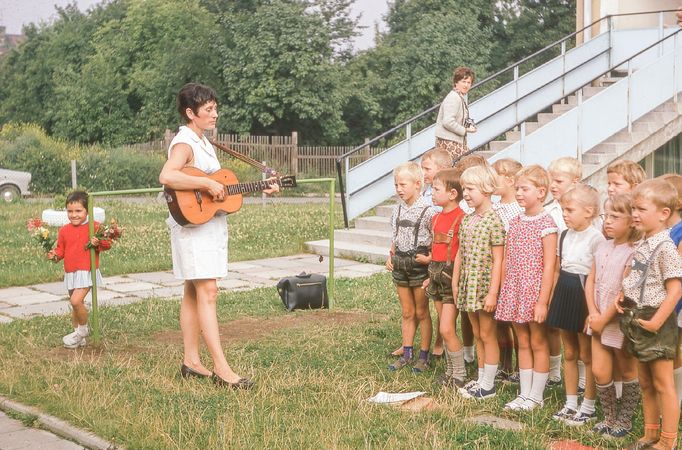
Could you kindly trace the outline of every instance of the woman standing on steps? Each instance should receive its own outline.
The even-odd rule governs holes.
[[[170,216],[166,221],[170,229],[174,277],[184,280],[184,290],[180,311],[180,325],[183,337],[184,357],[180,372],[183,377],[211,378],[216,385],[236,389],[247,389],[254,385],[252,381],[236,374],[227,362],[221,345],[216,308],[218,288],[217,279],[227,276],[227,223],[225,215],[217,215],[204,224],[195,226],[181,226]],[[204,132],[215,128],[218,115],[218,109],[215,92],[209,87],[194,83],[184,85],[177,97],[178,111],[187,124],[181,127],[169,146],[168,159],[161,171],[159,181],[164,185],[177,190],[199,189],[208,191],[214,200],[221,201],[226,193],[223,185],[207,177],[197,177],[185,174],[180,170],[187,166],[198,168],[207,173],[213,173],[221,168],[213,147],[204,136]],[[213,373],[202,364],[199,356],[200,334],[202,335],[213,360]],[[275,185],[265,193],[275,192],[279,188]]]
[[[437,116],[435,133],[436,137],[436,148],[446,150],[455,162],[462,156],[468,152],[466,137],[467,133],[473,133],[478,130],[470,119],[469,115],[467,95],[474,81],[474,73],[469,67],[459,67],[454,70],[453,77],[453,88],[444,99],[441,105]]]

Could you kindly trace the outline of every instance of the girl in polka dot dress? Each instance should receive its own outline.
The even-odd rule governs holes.
[[[511,220],[507,237],[503,267],[504,276],[495,316],[496,321],[511,321],[518,338],[519,348],[518,356],[519,364],[520,392],[518,397],[505,405],[505,409],[516,410],[531,410],[543,405],[544,390],[549,374],[549,347],[547,341],[547,332],[544,324],[547,314],[553,280],[557,240],[557,227],[555,222],[543,208],[550,181],[547,172],[539,165],[531,165],[519,171],[516,178],[516,197],[519,205],[525,208],[525,212]]]

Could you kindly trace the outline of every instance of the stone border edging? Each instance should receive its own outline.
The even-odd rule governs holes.
[[[78,428],[60,419],[42,412],[35,408],[27,406],[0,396],[0,410],[14,412],[33,416],[37,417],[37,421],[41,427],[62,437],[70,440],[89,449],[98,450],[111,450],[124,449],[94,434]]]

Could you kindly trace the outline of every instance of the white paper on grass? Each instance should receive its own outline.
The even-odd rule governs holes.
[[[425,394],[425,392],[419,392],[397,393],[390,393],[381,391],[374,396],[366,400],[371,403],[382,404],[394,403],[403,402],[416,398]]]

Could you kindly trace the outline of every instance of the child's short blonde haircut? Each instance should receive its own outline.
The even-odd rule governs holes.
[[[475,186],[479,191],[487,195],[492,195],[497,188],[495,174],[491,168],[487,166],[476,166],[466,169],[462,174],[460,178],[460,183],[463,185],[467,184]]]
[[[561,157],[551,162],[548,168],[548,172],[553,173],[559,172],[570,176],[579,180],[582,178],[582,167],[581,162],[577,159],[573,157]]]
[[[676,174],[666,174],[661,176],[660,178],[668,182],[675,187],[678,193],[678,203],[677,210],[682,210],[682,175]]]
[[[590,208],[592,211],[592,217],[593,219],[599,215],[600,211],[600,200],[599,193],[593,187],[582,184],[578,184],[562,195],[560,201],[561,206],[564,207],[569,202],[573,201],[585,208]]]
[[[621,194],[616,194],[607,199],[604,203],[604,211],[610,209],[615,212],[622,214],[628,217],[629,222],[632,223],[632,196],[628,193],[623,193]],[[633,243],[641,239],[642,232],[631,226],[628,234],[627,241]]]
[[[607,168],[607,174],[612,173],[620,174],[627,183],[633,188],[644,181],[646,178],[646,174],[644,170],[640,165],[633,161],[627,160],[620,160],[610,164]]]
[[[461,174],[469,168],[479,166],[488,166],[489,164],[485,158],[477,154],[469,154],[461,158],[455,163],[454,168]]]
[[[405,173],[409,175],[414,181],[417,181],[423,184],[423,173],[419,165],[413,161],[409,161],[396,166],[393,172],[394,177]]]
[[[527,179],[532,184],[536,187],[544,189],[545,194],[542,200],[546,199],[549,190],[550,180],[548,172],[542,167],[538,165],[530,165],[522,168],[516,175],[516,180],[523,178]]]
[[[434,148],[424,153],[422,157],[422,161],[429,159],[431,159],[434,163],[439,169],[445,169],[453,167],[453,161],[451,155],[446,151],[442,149],[436,149]]]
[[[516,175],[523,167],[521,163],[513,159],[509,158],[505,158],[495,161],[492,166],[498,175],[504,176],[515,177]]]
[[[460,175],[458,171],[453,168],[449,169],[445,169],[438,171],[434,177],[434,181],[438,180],[443,183],[447,190],[449,191],[453,189],[457,191],[457,199],[462,199],[462,190],[460,182]]]
[[[632,197],[633,201],[641,198],[651,202],[659,208],[668,208],[672,211],[677,208],[679,202],[677,189],[669,182],[659,178],[646,180],[639,184],[632,192]]]

